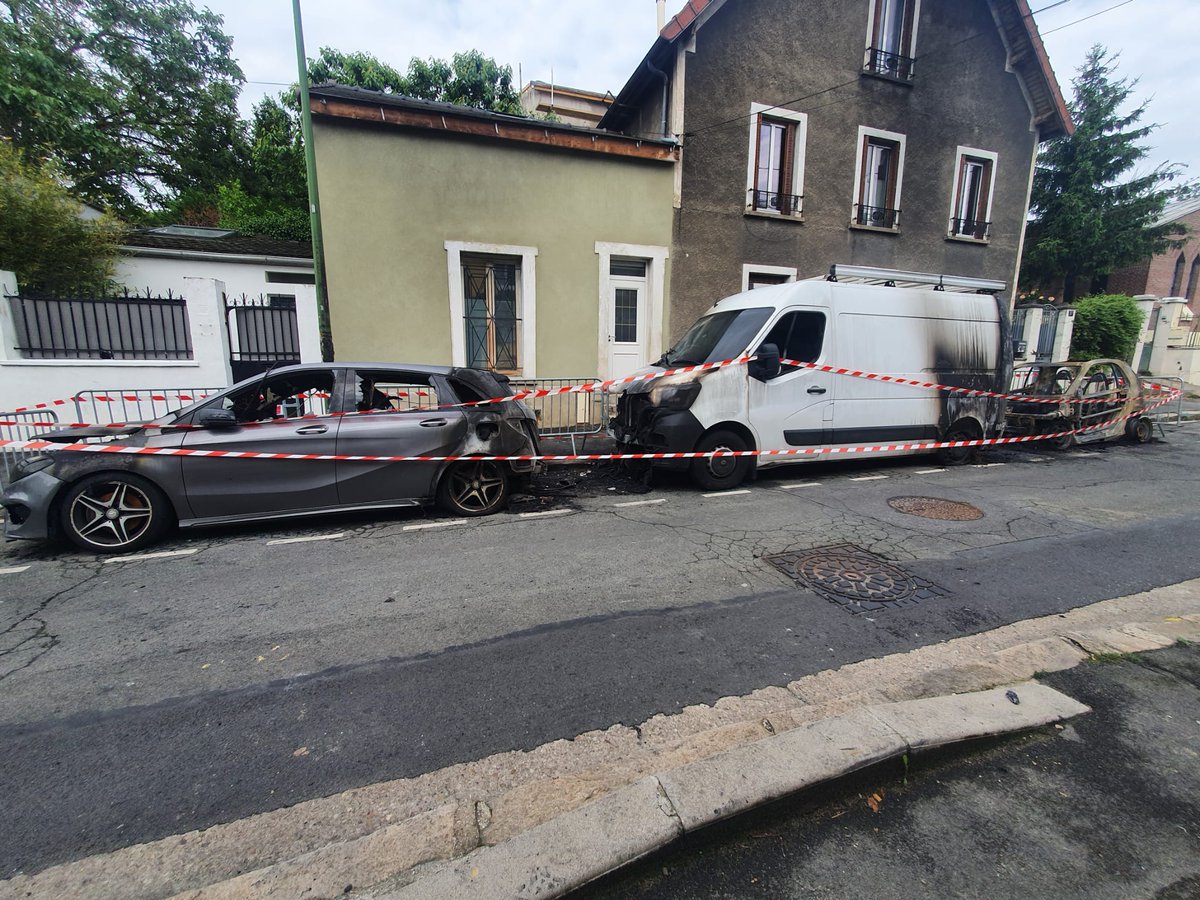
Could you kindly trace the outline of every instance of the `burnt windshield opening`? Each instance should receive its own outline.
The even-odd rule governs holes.
[[[718,312],[701,318],[694,324],[677,344],[663,355],[660,364],[670,367],[692,365],[736,358],[746,351],[750,342],[766,322],[772,312],[768,307]]]

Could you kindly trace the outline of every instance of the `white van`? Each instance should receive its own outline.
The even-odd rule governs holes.
[[[974,439],[998,436],[1004,423],[1004,401],[780,365],[780,358],[998,392],[1006,391],[1013,370],[1006,301],[995,295],[1004,283],[921,275],[920,279],[985,285],[988,292],[972,293],[922,287],[901,287],[828,280],[808,280],[752,290],[718,301],[648,372],[752,355],[758,359],[748,364],[633,383],[621,393],[608,432],[628,452],[735,451],[859,446],[901,442]],[[661,460],[661,465],[688,468],[696,481],[709,490],[739,485],[754,468],[839,457],[812,455]],[[947,462],[962,462],[973,454],[971,447],[942,450]]]

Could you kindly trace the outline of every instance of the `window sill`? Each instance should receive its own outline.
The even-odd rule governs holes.
[[[875,72],[868,69],[863,69],[861,73],[864,77],[871,78],[907,87],[912,89],[914,83],[913,79],[907,79],[878,72]]]
[[[852,230],[894,235],[899,235],[900,231],[899,226],[889,228],[876,226],[866,225],[855,222],[851,222],[849,228]]]
[[[785,215],[764,210],[758,210],[750,208],[744,208],[744,216],[783,221],[787,221],[802,224],[804,220],[802,212],[794,215]]]
[[[951,242],[956,242],[969,244],[982,245],[987,246],[990,242],[989,238],[979,238],[963,235],[946,235],[945,240]]]

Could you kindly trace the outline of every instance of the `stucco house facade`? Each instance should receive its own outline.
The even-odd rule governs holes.
[[[314,141],[321,198],[331,324],[339,358],[486,366],[519,378],[624,375],[661,355],[669,325],[666,291],[670,262],[673,141],[639,138],[356,89],[328,86],[311,89]]]
[[[759,284],[823,275],[835,263],[987,278],[1014,285],[1027,215],[1034,159],[1039,142],[1069,131],[1069,115],[1025,0],[828,0],[814,4],[789,0],[692,0],[666,25],[599,125],[634,136],[679,136],[682,149],[675,170],[671,293],[676,334],[717,298]]]

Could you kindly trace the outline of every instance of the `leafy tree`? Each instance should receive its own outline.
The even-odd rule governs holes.
[[[309,62],[310,84],[332,83],[403,95],[415,98],[452,103],[513,115],[523,115],[518,94],[514,88],[511,67],[501,65],[477,50],[454,54],[451,61],[411,58],[406,75],[365,52],[345,53],[329,48],[321,48],[318,58]]]
[[[109,286],[121,231],[119,223],[108,215],[88,222],[81,218],[82,206],[63,185],[62,176],[55,164],[30,160],[7,139],[0,139],[0,269],[14,271],[22,288],[54,293],[97,292]]]
[[[231,55],[232,39],[221,30],[222,19],[206,9],[198,12],[189,0],[0,0],[0,133],[28,152],[54,158],[77,195],[91,203],[134,216],[143,205],[160,206],[188,190],[211,191],[235,169],[241,132],[235,104],[244,76]]]
[[[1137,82],[1113,77],[1117,60],[1102,46],[1094,45],[1073,82],[1074,98],[1069,107],[1076,127],[1074,135],[1049,141],[1039,156],[1031,197],[1031,211],[1034,217],[1022,265],[1021,282],[1031,287],[1063,279],[1063,301],[1071,302],[1080,279],[1101,279],[1116,269],[1144,260],[1175,245],[1172,236],[1183,232],[1178,224],[1153,225],[1178,190],[1167,186],[1181,174],[1178,165],[1164,164],[1143,175],[1133,171],[1149,152],[1142,142],[1157,126],[1139,125],[1147,108],[1145,103],[1127,113],[1121,112]]]
[[[1123,294],[1099,294],[1083,298],[1076,305],[1076,313],[1071,345],[1071,357],[1075,359],[1110,358],[1130,360],[1143,327],[1143,313],[1132,298]]]

